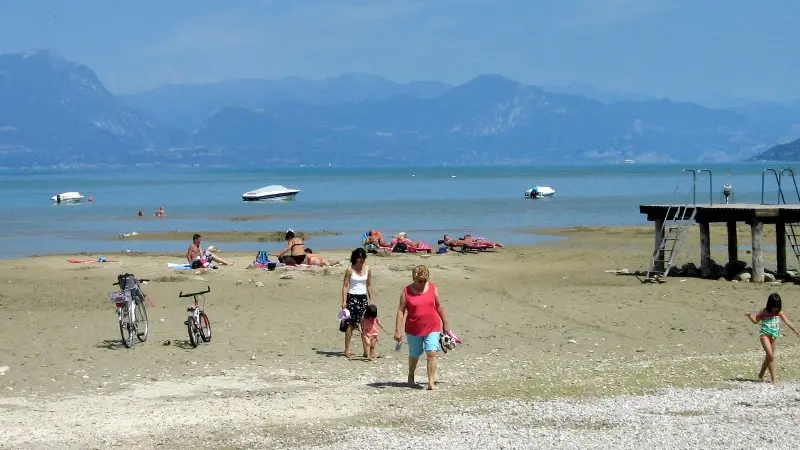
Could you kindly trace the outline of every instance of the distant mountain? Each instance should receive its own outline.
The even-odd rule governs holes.
[[[312,105],[321,105],[379,99],[402,95],[421,98],[432,98],[441,95],[451,88],[447,84],[436,81],[425,81],[402,84],[387,80],[379,76],[349,73],[319,81],[313,81],[297,77],[282,78],[273,80],[253,79],[238,79],[198,85],[167,85],[146,92],[119,96],[123,103],[157,118],[163,124],[182,130],[189,131],[198,127],[202,121],[224,107],[244,107],[254,109],[271,108],[284,103],[300,103]]]
[[[608,105],[579,96],[556,94],[520,84],[498,75],[483,75],[455,88],[436,98],[395,97],[354,103],[313,106],[293,104],[262,111],[228,108],[209,118],[190,138],[190,147],[211,149],[255,163],[258,159],[246,159],[265,153],[285,163],[310,164],[317,162],[344,164],[371,163],[490,164],[500,162],[524,162],[619,161],[630,159],[648,161],[742,160],[765,148],[762,144],[771,140],[736,112],[709,109],[697,105],[665,101],[625,102]]]
[[[165,146],[170,143],[171,136],[141,114],[120,104],[114,96],[105,89],[92,70],[84,66],[68,62],[49,51],[37,51],[23,54],[0,55],[0,166],[45,165],[64,163],[73,164],[93,164],[97,161],[120,162],[127,152]]]
[[[656,100],[656,97],[638,94],[619,93],[605,90],[590,85],[579,83],[572,83],[565,86],[547,86],[543,88],[551,92],[564,94],[581,96],[607,104],[619,102],[641,101],[650,100]]]
[[[377,77],[350,74],[317,82],[294,78],[278,80],[239,80],[200,86],[167,87],[121,100],[108,92],[89,68],[64,60],[49,52],[0,56],[0,167],[71,164],[103,165],[131,163],[229,165],[390,165],[619,162],[630,158],[640,162],[744,161],[762,152],[791,132],[789,111],[766,107],[738,110],[717,110],[693,104],[654,99],[605,103],[578,95],[556,93],[516,82],[499,75],[482,75],[453,88],[437,82],[400,84]],[[785,118],[784,125],[774,125],[770,113]],[[179,123],[187,132],[170,131]],[[140,100],[142,113],[131,105]],[[187,128],[195,120],[199,125]]]
[[[731,109],[745,117],[766,132],[777,135],[779,141],[784,142],[800,138],[800,101],[794,101],[785,103],[767,102],[758,102],[736,107]]]
[[[764,152],[754,156],[750,160],[757,161],[800,161],[800,139],[798,139],[793,141],[775,146],[770,148]]]

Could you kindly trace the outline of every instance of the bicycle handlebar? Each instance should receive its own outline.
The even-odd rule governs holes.
[[[207,286],[207,290],[199,292],[192,293],[188,293],[184,294],[181,290],[178,296],[184,298],[189,297],[193,297],[198,295],[202,295],[210,292],[211,291],[210,286]]]
[[[152,280],[148,279],[143,278],[139,279],[136,279],[137,282],[149,282]],[[112,283],[112,285],[118,286],[119,284],[119,280],[118,282]]]

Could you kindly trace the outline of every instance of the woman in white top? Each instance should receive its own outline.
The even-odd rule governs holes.
[[[342,309],[347,309],[350,314],[345,332],[345,346],[344,355],[349,358],[353,355],[350,346],[353,330],[358,327],[366,308],[370,303],[373,297],[372,293],[371,276],[370,268],[365,263],[367,255],[363,248],[357,248],[352,252],[350,260],[351,265],[345,272],[342,288]],[[364,352],[364,358],[368,357],[366,346]]]

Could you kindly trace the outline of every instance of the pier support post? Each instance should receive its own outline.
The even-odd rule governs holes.
[[[763,230],[764,226],[762,222],[755,218],[751,224],[752,244],[752,282],[763,283],[764,281],[763,247]]]
[[[738,241],[737,230],[735,221],[730,221],[726,223],[727,229],[728,255],[728,261],[731,262],[738,261]]]
[[[708,222],[703,223],[699,223],[701,256],[700,273],[701,277],[705,278],[711,275],[711,270],[710,241],[710,226]]]
[[[777,264],[777,273],[781,275],[786,274],[787,267],[786,254],[786,228],[784,222],[780,221],[776,223],[776,242]]]
[[[654,222],[655,231],[654,250],[653,254],[656,260],[654,264],[653,271],[662,271],[665,269],[665,265],[663,261],[664,257],[664,249],[662,245],[664,236],[663,233],[663,229],[665,218],[657,218]]]

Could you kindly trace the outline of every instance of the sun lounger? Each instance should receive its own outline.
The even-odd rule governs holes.
[[[407,253],[416,253],[421,252],[428,253],[432,253],[432,247],[428,244],[424,242],[419,242],[420,245],[416,247],[410,245],[406,241]],[[393,253],[395,247],[398,242],[397,238],[392,239],[392,246],[387,250]]]
[[[387,252],[391,252],[392,247],[385,247],[380,245],[373,242],[366,242],[369,236],[369,232],[365,232],[362,236],[361,244],[365,251],[369,253],[376,253],[382,252],[386,253]]]
[[[459,251],[463,253],[470,252],[476,252],[492,250],[496,247],[492,244],[477,242],[473,240],[472,244],[458,244],[451,241],[447,242],[443,242],[446,247],[451,250],[455,251]]]

